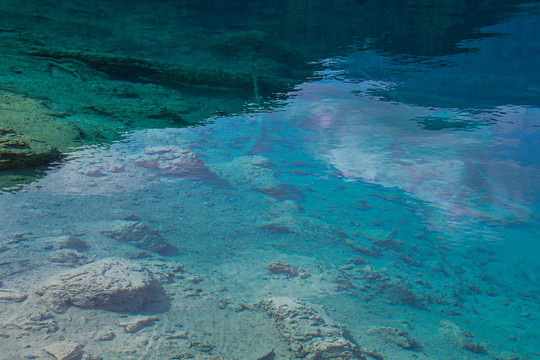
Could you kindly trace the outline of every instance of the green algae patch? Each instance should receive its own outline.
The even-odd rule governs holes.
[[[0,170],[23,168],[42,165],[56,158],[63,152],[76,145],[79,135],[77,129],[65,123],[58,121],[57,116],[49,110],[43,102],[16,94],[7,92],[0,92]]]
[[[292,90],[292,86],[300,80],[267,76],[256,71],[253,65],[242,71],[233,71],[225,69],[219,64],[210,67],[187,65],[179,63],[175,64],[162,63],[157,61],[111,54],[80,51],[57,51],[49,49],[33,50],[30,54],[34,56],[56,60],[69,59],[82,62],[95,69],[108,75],[110,79],[139,83],[149,83],[159,85],[169,89],[180,90],[203,90],[207,92],[218,91],[224,91],[230,93],[242,93],[248,96],[257,97],[263,95],[269,96],[278,93],[282,93]]]
[[[7,169],[20,168],[40,165],[48,162],[59,156],[59,152],[52,146],[21,134],[9,128],[0,128],[0,170]]]

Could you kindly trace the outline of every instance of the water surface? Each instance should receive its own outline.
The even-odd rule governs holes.
[[[202,125],[186,128],[160,127],[125,131],[117,141],[78,148],[48,169],[43,177],[22,189],[0,195],[3,285],[7,289],[28,290],[31,305],[33,290],[49,276],[65,270],[43,246],[43,238],[65,235],[79,236],[91,247],[81,252],[82,260],[59,263],[72,266],[113,255],[137,260],[154,270],[162,264],[183,264],[188,273],[180,290],[164,281],[170,297],[170,309],[158,312],[159,322],[134,336],[138,341],[120,335],[105,347],[88,334],[100,329],[116,329],[122,316],[102,310],[72,309],[53,318],[61,327],[48,335],[52,342],[64,337],[85,345],[85,351],[106,358],[170,359],[181,353],[205,358],[260,359],[274,348],[276,360],[296,356],[271,320],[253,305],[267,298],[285,296],[320,306],[346,330],[347,338],[373,357],[419,359],[532,359],[540,357],[539,225],[540,137],[539,71],[536,62],[540,55],[540,8],[534,4],[522,4],[477,18],[472,28],[460,27],[459,38],[447,28],[436,36],[420,27],[408,35],[390,29],[386,35],[361,20],[345,37],[343,28],[325,22],[321,28],[342,41],[337,47],[317,50],[315,39],[301,39],[305,58],[294,68],[288,54],[282,54],[296,80],[287,91],[269,95],[255,92],[243,96],[242,110],[206,116]],[[136,220],[159,232],[178,252],[161,254],[107,238],[103,233],[118,219]],[[274,6],[256,12],[248,4],[230,2],[208,9],[218,20],[208,28],[237,26],[241,31],[257,21],[263,32]],[[23,353],[14,337],[19,336],[29,343],[41,333],[17,334],[10,302],[2,305],[2,323],[7,337],[0,339],[15,357]],[[322,14],[315,9],[304,22],[288,22],[274,34],[286,43],[302,32],[294,26],[310,28],[309,17]],[[393,338],[374,335],[377,327],[399,329],[419,345],[407,349]],[[402,14],[380,16],[397,27],[412,7]],[[372,7],[382,11],[375,1],[351,7],[351,14]],[[287,273],[271,271],[276,261],[297,270]],[[172,340],[166,335],[181,327],[188,335]],[[159,42],[147,50],[151,57],[165,50]],[[14,259],[28,259],[29,269],[19,268]],[[184,11],[206,12],[207,8],[187,6]],[[100,320],[97,324],[87,322],[88,313]],[[192,344],[212,344],[210,352]],[[470,14],[482,13],[481,9],[470,9]],[[305,31],[305,36],[321,34]],[[181,160],[188,153],[192,160]]]

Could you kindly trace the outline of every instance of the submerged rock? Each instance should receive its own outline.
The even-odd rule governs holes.
[[[367,334],[376,336],[388,342],[391,342],[402,348],[409,350],[421,350],[421,346],[417,341],[410,337],[407,331],[401,330],[396,328],[381,326],[376,326],[378,327],[373,327],[368,330]]]
[[[405,286],[397,284],[388,288],[385,292],[393,301],[400,302],[410,306],[416,308],[424,310],[429,310],[426,304],[425,299],[415,294],[412,290]]]
[[[84,345],[79,344],[69,341],[59,341],[46,346],[43,350],[58,360],[78,360],[82,358],[83,354],[82,347],[83,349]]]
[[[134,159],[134,163],[139,166],[150,169],[165,175],[194,180],[202,180],[208,183],[218,186],[227,187],[231,186],[228,182],[209,169],[201,158],[194,152],[174,146],[151,146],[144,149],[144,154]]]
[[[68,249],[72,249],[78,251],[84,251],[89,249],[89,245],[83,240],[78,237],[69,235],[64,235],[61,236],[46,237],[42,239],[43,243],[43,248],[47,250]]]
[[[365,359],[360,349],[354,344],[345,338],[343,327],[332,319],[323,311],[299,301],[286,297],[276,297],[259,302],[259,306],[265,310],[275,321],[277,327],[282,336],[286,338],[290,343],[290,348],[294,351],[296,356],[312,360],[322,360],[339,359],[344,360]]]
[[[99,71],[107,74],[115,79],[138,83],[150,83],[174,90],[184,90],[186,86],[192,87],[201,87],[207,90],[213,88],[226,89],[230,92],[253,92],[253,70],[245,72],[232,71],[224,69],[221,62],[218,68],[213,67],[191,66],[184,64],[161,63],[155,60],[151,61],[142,58],[124,57],[118,54],[112,54],[81,51],[58,51],[47,48],[32,50],[32,55],[39,57],[53,58],[58,60],[65,59],[71,59],[82,62]],[[290,90],[292,79],[266,76],[261,74],[257,78],[258,86],[267,93],[284,92]],[[229,46],[228,42],[220,39],[216,41],[222,46],[225,42]]]
[[[21,302],[27,299],[27,295],[16,290],[4,289],[0,289],[0,301]]]
[[[114,332],[108,331],[99,331],[94,334],[93,338],[98,341],[110,341],[116,338],[116,334]]]
[[[473,353],[480,354],[486,354],[488,353],[487,349],[484,345],[480,343],[470,342],[465,342],[462,344],[462,348]]]
[[[144,328],[147,327],[154,325],[158,318],[153,316],[149,317],[150,316],[142,316],[140,317],[136,317],[131,319],[127,322],[120,324],[120,326],[124,327],[124,331],[127,333],[135,333]]]
[[[54,252],[50,257],[49,255],[49,260],[54,263],[61,264],[68,266],[72,266],[81,265],[89,262],[88,258],[84,255],[75,250],[69,249],[61,249]]]
[[[275,358],[275,353],[273,349],[271,351],[262,356],[256,359],[259,360],[274,360]]]
[[[229,162],[221,164],[216,166],[216,170],[236,187],[245,188],[250,190],[259,189],[264,189],[276,187],[278,183],[273,170],[270,160],[260,155],[244,155],[236,158]]]
[[[110,237],[123,242],[127,242],[139,248],[157,253],[161,255],[176,255],[180,253],[179,249],[167,242],[157,230],[150,229],[146,225],[139,221],[125,220],[116,220],[111,223],[111,229],[109,230],[102,231],[103,234]]]
[[[57,117],[42,100],[33,99],[19,94],[0,90],[0,170],[32,167],[44,164],[59,156],[64,151],[77,144],[78,132],[75,127],[65,122],[58,121]]]
[[[299,276],[300,278],[305,279],[312,275],[296,266],[291,265],[283,261],[276,261],[267,265],[266,267],[271,274],[278,275],[284,275],[288,278]]]
[[[268,188],[256,189],[260,192],[271,196],[278,200],[293,200],[299,202],[303,202],[306,196],[304,192],[293,184],[284,183],[286,184],[280,184],[277,186]]]
[[[300,273],[299,269],[297,266],[293,266],[283,261],[277,261],[267,265],[266,267],[270,273],[275,274],[283,274],[287,277],[294,277],[299,275]]]
[[[22,168],[41,165],[46,163],[59,156],[59,152],[52,146],[38,141],[9,128],[0,128],[0,170]]]
[[[485,344],[474,339],[474,335],[469,332],[464,330],[456,324],[452,322],[448,321],[441,321],[439,330],[442,334],[450,339],[452,343],[460,346],[461,348],[470,352],[483,355],[488,353],[488,349]]]
[[[156,291],[159,286],[155,281],[150,271],[137,263],[119,258],[108,258],[85,265],[56,277],[40,288],[37,292],[45,303],[55,312],[64,312],[70,304],[83,308],[92,308],[131,313],[140,310]]]

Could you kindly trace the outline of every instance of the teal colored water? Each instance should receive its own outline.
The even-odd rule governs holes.
[[[315,51],[311,42],[304,53],[328,54],[326,58],[311,58],[311,73],[279,96],[249,93],[243,111],[208,116],[201,125],[184,128],[160,127],[123,132],[119,141],[77,148],[47,169],[41,178],[19,190],[1,192],[0,264],[2,288],[28,291],[28,300],[18,303],[21,308],[32,301],[34,290],[47,276],[110,256],[134,259],[158,273],[169,264],[182,264],[187,271],[185,278],[161,282],[169,297],[169,309],[150,312],[160,319],[141,333],[119,335],[106,346],[88,334],[104,329],[116,329],[121,318],[104,310],[73,310],[53,316],[60,329],[18,335],[28,343],[34,334],[84,343],[87,350],[105,359],[165,359],[193,357],[201,359],[286,359],[300,356],[295,344],[309,341],[280,332],[284,325],[253,305],[272,297],[289,297],[322,307],[344,330],[345,338],[359,349],[354,358],[417,359],[540,359],[540,186],[540,39],[540,6],[526,3],[507,13],[487,16],[458,39],[441,38],[438,48],[425,49],[419,41],[403,45],[403,35],[390,31],[385,39],[373,24],[361,39],[351,35],[336,49]],[[117,221],[139,222],[156,231],[173,250],[164,252],[139,242],[113,240],[104,233]],[[90,248],[78,251],[79,260],[56,260],[42,240],[69,234],[85,241]],[[18,354],[9,304],[2,306],[0,340],[12,354]],[[226,28],[243,13],[212,6]],[[233,3],[232,8],[252,13],[248,5]],[[20,259],[36,266],[26,269],[14,263]],[[169,336],[180,327],[188,335]],[[174,284],[189,281],[188,287],[176,288]],[[95,325],[89,311],[102,321]]]

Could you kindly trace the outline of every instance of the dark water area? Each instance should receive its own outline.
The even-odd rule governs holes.
[[[22,3],[0,0],[0,348],[0,359],[434,359],[540,359],[540,207],[540,3],[531,1],[272,1],[68,1],[32,0]]]

